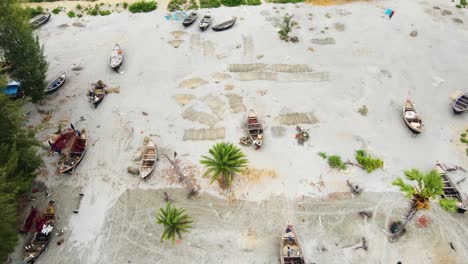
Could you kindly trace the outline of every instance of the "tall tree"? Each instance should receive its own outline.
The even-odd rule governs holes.
[[[38,154],[36,148],[40,144],[34,137],[33,131],[25,128],[24,124],[26,120],[23,112],[21,108],[20,102],[10,100],[4,94],[0,94],[0,209],[0,242],[0,263],[4,260],[8,253],[12,251],[18,240],[16,232],[16,216],[17,200],[18,196],[30,190],[31,183],[43,163],[41,158]]]
[[[411,181],[415,181],[416,185],[409,183],[405,183],[401,177],[399,177],[392,182],[392,184],[399,187],[401,191],[405,193],[407,198],[411,198],[410,208],[405,218],[404,223],[399,226],[392,238],[397,239],[402,233],[406,226],[412,219],[418,211],[430,209],[430,200],[432,199],[436,200],[439,196],[443,194],[443,183],[441,175],[436,170],[432,170],[425,174],[416,169],[412,169],[404,172],[407,179]],[[457,200],[444,198],[445,199],[439,199],[439,203],[443,209],[454,212],[457,208]]]
[[[157,216],[157,223],[163,225],[164,229],[163,233],[161,237],[161,241],[166,240],[172,240],[172,244],[175,242],[176,234],[180,239],[182,238],[181,233],[184,232],[188,232],[188,229],[192,228],[191,224],[192,222],[191,217],[186,214],[184,209],[178,209],[170,204],[172,203],[166,203],[166,208],[160,208],[160,212]]]
[[[31,97],[32,102],[36,103],[43,99],[45,95],[44,90],[47,84],[46,79],[47,63],[44,56],[44,51],[40,44],[38,37],[34,35],[29,23],[29,14],[25,9],[20,6],[18,0],[1,0],[0,5],[0,49],[8,62],[13,64],[15,68],[11,75],[11,77],[20,83],[21,88],[25,95]]]
[[[208,169],[203,176],[207,176],[211,175],[211,182],[213,182],[222,176],[223,186],[225,187],[229,187],[232,181],[232,177],[234,173],[239,172],[246,168],[248,161],[245,155],[241,150],[231,143],[226,143],[222,142],[214,145],[209,151],[210,157],[206,156],[202,156],[200,163],[204,165]]]

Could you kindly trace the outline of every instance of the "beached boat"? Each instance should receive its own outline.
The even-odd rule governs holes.
[[[453,104],[453,111],[455,114],[459,114],[464,112],[467,111],[468,107],[468,92],[465,93],[461,95],[456,99],[455,100]]]
[[[155,167],[157,156],[157,148],[153,141],[151,140],[150,140],[145,147],[142,158],[140,168],[140,174],[141,178],[145,178],[151,174]]]
[[[281,239],[280,248],[280,260],[281,264],[305,264],[299,238],[296,233],[292,225],[288,224],[283,231]]]
[[[407,99],[405,105],[403,109],[403,118],[406,124],[411,131],[417,134],[421,133],[423,130],[423,124],[418,112],[416,112],[414,105],[411,101],[411,100]]]
[[[198,16],[197,14],[197,10],[196,12],[195,10],[191,12],[182,22],[182,24],[186,27],[187,27],[193,24],[196,20]]]
[[[263,129],[262,125],[258,120],[256,113],[252,110],[250,110],[248,114],[247,123],[248,133],[253,143],[256,147],[256,149],[257,149],[261,148],[263,141]]]
[[[33,28],[37,28],[44,24],[48,22],[51,16],[51,13],[45,13],[47,14],[42,14],[35,17],[30,20],[30,26]]]
[[[88,96],[91,103],[96,107],[98,106],[101,101],[102,103],[102,101],[107,93],[106,89],[107,87],[103,82],[99,80],[97,83],[93,83],[88,93]]]
[[[205,14],[201,20],[199,24],[199,28],[203,31],[207,29],[210,25],[212,20],[211,18],[211,14],[209,12]]]
[[[213,30],[216,31],[222,31],[230,28],[236,23],[237,19],[237,17],[232,18],[234,19],[229,20],[212,27]]]
[[[464,200],[462,195],[460,191],[458,190],[456,186],[452,181],[447,174],[447,170],[446,165],[440,163],[436,163],[436,167],[435,168],[437,172],[441,175],[443,182],[443,193],[442,198],[450,198],[454,199],[458,201],[457,205],[459,213],[463,213],[468,209],[468,205],[466,201]]]
[[[35,225],[36,231],[26,245],[23,257],[24,263],[33,263],[43,252],[47,247],[53,235],[54,227],[55,213],[55,209],[54,202],[50,201],[44,213],[35,221]]]
[[[67,73],[63,72],[53,81],[46,87],[45,92],[48,93],[52,93],[56,91],[61,87],[62,87],[66,80],[66,74]]]
[[[73,125],[71,128],[69,128],[57,135],[53,142],[49,141],[52,150],[61,154],[60,167],[59,169],[60,173],[67,173],[72,172],[75,168],[81,161],[85,154],[87,145],[87,138],[85,130],[79,131],[74,129]]]
[[[3,73],[10,71],[13,67],[13,65],[9,63],[0,61],[0,74]]]
[[[118,71],[121,66],[123,62],[124,57],[124,53],[121,47],[117,44],[116,44],[113,49],[111,54],[110,61],[110,67],[116,71]]]

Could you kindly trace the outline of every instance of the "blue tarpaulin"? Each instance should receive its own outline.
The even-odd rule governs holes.
[[[12,95],[16,96],[18,92],[19,88],[19,83],[15,81],[11,81],[13,82],[8,83],[6,87],[2,92],[7,95]]]
[[[385,13],[386,15],[390,15],[391,14],[393,10],[391,9],[386,9]]]

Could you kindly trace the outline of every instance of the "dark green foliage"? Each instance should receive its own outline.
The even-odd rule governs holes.
[[[16,0],[2,0],[0,3],[0,36],[0,48],[3,52],[3,55],[7,61],[15,65],[15,69],[11,74],[11,78],[19,82],[22,90],[26,96],[30,96],[33,103],[39,102],[45,96],[44,89],[46,86],[46,79],[47,63],[45,59],[42,46],[40,45],[38,37],[33,35],[31,27],[29,25],[29,16],[26,10],[22,8]]]
[[[99,15],[102,16],[106,16],[111,14],[111,11],[107,10],[99,10]]]
[[[86,13],[91,16],[97,16],[99,14],[99,10],[95,8],[91,8],[91,9],[86,10]]]
[[[455,6],[458,8],[462,8],[462,5],[458,4]]]
[[[76,9],[81,10],[82,8],[83,7],[79,4],[77,4],[76,7]]]
[[[241,4],[246,5],[261,5],[261,0],[245,0],[241,1],[244,2]]]
[[[199,7],[196,1],[194,0],[189,0],[189,5],[188,9],[191,10],[198,9]]]
[[[136,2],[132,4],[130,4],[128,8],[130,12],[134,13],[149,12],[150,12],[156,9],[157,7],[157,3],[154,1],[149,1],[147,2],[143,1],[139,1],[141,2]]]
[[[221,6],[221,4],[219,0],[200,0],[200,7],[203,8],[217,8]]]
[[[319,152],[318,155],[323,158],[326,159],[327,159],[327,154],[324,152]]]
[[[331,168],[335,168],[341,170],[345,170],[347,168],[346,164],[342,161],[341,157],[336,155],[333,155],[328,157],[328,163]]]
[[[467,1],[465,0],[460,0],[460,5],[465,6],[467,5]]]
[[[281,28],[278,32],[280,39],[285,41],[288,42],[290,41],[289,34],[292,31],[292,27],[298,24],[296,23],[298,22],[292,21],[292,19],[293,15],[285,15],[283,19],[283,24],[282,22]]]
[[[181,11],[182,9],[182,7],[181,6],[185,4],[187,1],[185,0],[171,0],[168,5],[168,11],[172,12],[177,11]]]
[[[30,19],[31,18],[38,15],[43,14],[44,11],[42,7],[39,6],[35,8],[27,7],[26,6],[25,10],[28,15]]]
[[[214,145],[209,151],[210,157],[206,156],[202,156],[200,163],[204,165],[207,169],[204,176],[211,176],[211,182],[213,182],[221,176],[224,184],[223,185],[224,187],[228,187],[231,185],[233,173],[240,172],[247,167],[248,161],[246,157],[242,151],[237,147],[234,144],[221,142]]]
[[[166,203],[166,208],[160,208],[160,212],[157,216],[157,223],[164,225],[164,231],[161,237],[161,241],[166,240],[172,240],[173,245],[177,235],[180,240],[182,238],[181,233],[188,232],[188,229],[192,228],[191,223],[193,223],[190,216],[186,215],[184,209],[178,209],[170,204],[172,203]]]
[[[242,0],[220,0],[220,3],[225,6],[238,6],[242,4]]]
[[[126,9],[127,9],[128,5],[128,3],[127,2],[123,2],[123,8]]]
[[[461,133],[460,137],[460,141],[465,144],[467,145],[466,152],[467,157],[468,155],[468,141],[467,137],[468,133],[468,128],[465,132]]]
[[[71,18],[75,17],[76,16],[75,12],[71,11],[69,11],[68,13],[67,11],[67,16]]]
[[[18,196],[30,190],[31,183],[43,163],[36,151],[36,146],[39,146],[39,142],[34,138],[34,132],[25,128],[24,124],[26,121],[21,108],[20,102],[11,100],[4,95],[0,93],[0,209],[0,241],[0,260],[3,261],[8,253],[12,251],[17,242],[16,223],[16,215],[17,200]]]
[[[379,168],[383,167],[384,163],[381,159],[376,158],[372,158],[369,154],[367,154],[365,150],[357,150],[356,153],[356,159],[360,165],[362,165],[367,171],[369,173]]]
[[[60,7],[57,7],[53,9],[52,12],[52,13],[56,15],[60,13],[62,10]]]

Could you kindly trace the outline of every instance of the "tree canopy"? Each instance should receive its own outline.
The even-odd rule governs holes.
[[[46,79],[47,63],[45,59],[43,49],[39,41],[38,37],[34,35],[32,29],[29,24],[29,20],[30,12],[21,7],[18,0],[1,0],[0,5],[0,48],[6,61],[12,64],[14,67],[10,77],[19,82],[21,88],[25,95],[31,97],[32,102],[36,103],[43,99],[45,95],[44,90],[47,84]]]

